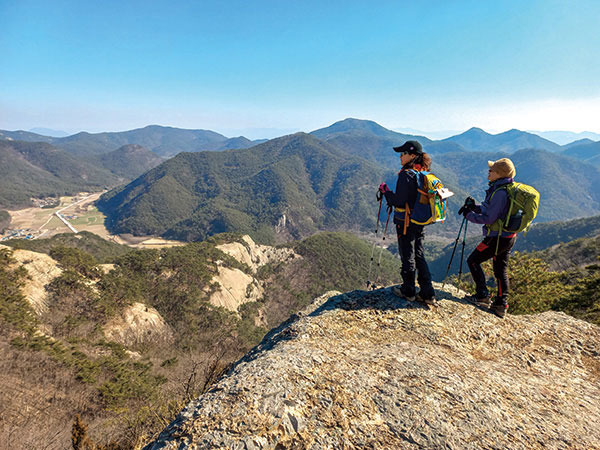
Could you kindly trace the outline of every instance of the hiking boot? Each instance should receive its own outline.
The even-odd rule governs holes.
[[[504,318],[508,309],[508,305],[506,301],[500,300],[496,298],[490,307],[490,311],[500,318]]]
[[[433,296],[432,296],[428,298],[424,298],[417,294],[416,297],[417,300],[426,304],[430,306],[438,306],[438,303],[435,297]]]
[[[490,297],[489,295],[484,297],[477,297],[476,295],[472,295],[470,296],[466,296],[465,299],[466,300],[475,305],[480,307],[484,307],[486,308],[490,307]]]
[[[409,301],[415,301],[416,297],[414,296],[409,296],[405,295],[400,285],[396,285],[392,287],[392,292],[395,296],[403,298]]]

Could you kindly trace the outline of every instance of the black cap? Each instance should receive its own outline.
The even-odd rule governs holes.
[[[393,147],[394,151],[400,153],[406,152],[406,153],[418,155],[423,154],[422,145],[418,141],[410,140],[405,142],[402,146],[397,147]]]

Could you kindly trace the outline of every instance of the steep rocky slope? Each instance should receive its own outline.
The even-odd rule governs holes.
[[[190,403],[147,450],[226,448],[230,449],[413,448],[581,448],[600,448],[600,328],[554,311],[530,316],[508,316],[504,321],[463,301],[461,291],[451,295],[437,290],[442,305],[432,310],[394,297],[387,288],[370,292],[330,293],[317,299],[312,305],[269,334],[207,393]]]

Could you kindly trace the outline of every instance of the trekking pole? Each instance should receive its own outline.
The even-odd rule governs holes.
[[[372,286],[374,290],[375,289],[376,289],[380,274],[381,270],[380,269],[380,263],[384,246],[385,246],[385,241],[389,222],[392,210],[391,206],[388,205],[387,209],[388,211],[387,219],[382,238],[382,245],[380,249],[377,265],[376,270],[376,274],[375,281]]]
[[[465,244],[467,232],[468,221],[465,222],[465,223],[463,239],[462,245],[461,256],[459,273],[458,278],[458,284],[460,287],[460,283],[462,274],[462,270],[464,253]]]
[[[464,217],[458,232],[457,237],[455,241],[454,247],[448,264],[446,273],[445,274],[444,281],[442,286],[442,290],[443,290],[445,286],[445,282],[447,278],[453,259],[463,227],[466,221],[466,217]]]
[[[378,189],[376,197],[379,202],[378,212],[377,215],[376,222],[375,239],[373,243],[368,272],[367,281],[367,290],[371,285],[370,276],[374,257],[374,253],[377,240],[379,221],[381,208],[382,206],[383,196]]]

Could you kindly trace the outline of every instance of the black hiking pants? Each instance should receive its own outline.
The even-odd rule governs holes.
[[[402,235],[404,224],[397,224],[398,247],[402,263],[401,275],[403,280],[402,291],[409,296],[414,296],[416,292],[415,278],[418,274],[418,281],[420,288],[420,294],[423,299],[433,298],[435,293],[432,283],[431,275],[424,254],[424,249],[423,245],[424,235],[424,226],[411,223],[408,227],[405,235]]]
[[[489,293],[486,283],[486,279],[485,274],[481,266],[483,262],[493,258],[493,267],[494,275],[497,281],[498,291],[497,298],[494,303],[506,305],[509,288],[509,283],[507,269],[510,252],[516,240],[516,236],[512,237],[500,237],[498,243],[498,237],[486,237],[476,248],[467,259],[467,263],[476,285],[476,297],[480,298],[487,297]]]

